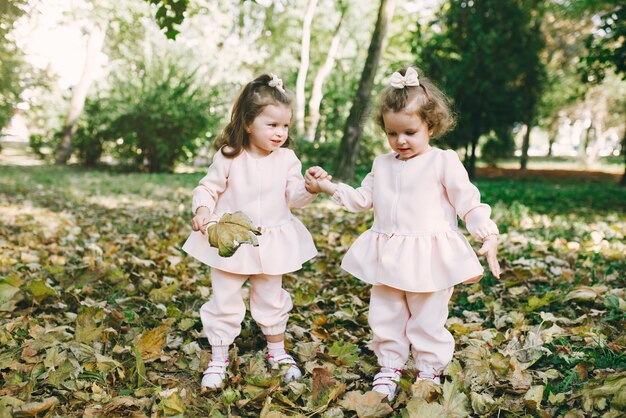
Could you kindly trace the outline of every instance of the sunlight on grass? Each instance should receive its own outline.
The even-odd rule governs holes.
[[[80,233],[80,228],[76,226],[72,215],[65,212],[55,212],[45,208],[34,207],[29,205],[0,205],[0,222],[7,225],[20,226],[20,232],[31,232],[48,239],[63,234],[75,234]]]

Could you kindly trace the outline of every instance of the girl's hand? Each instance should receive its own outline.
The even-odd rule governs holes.
[[[477,251],[477,255],[486,255],[487,260],[490,270],[494,276],[494,277],[499,278],[500,276],[500,267],[497,258],[497,235],[490,235],[484,239],[482,247]]]
[[[318,182],[321,192],[325,193],[331,196],[335,193],[337,186],[333,182],[328,179],[324,179],[319,181]]]
[[[318,166],[314,166],[309,168],[306,172],[306,174],[311,176],[320,181],[325,179],[330,180],[332,179],[332,176],[327,173],[324,169]]]
[[[305,187],[308,192],[312,194],[316,194],[321,192],[321,187],[320,189],[319,181],[312,175],[311,175],[307,172],[305,175]]]
[[[193,218],[191,222],[192,229],[195,231],[199,231],[203,234],[207,233],[206,232],[206,228],[210,218],[210,212],[209,208],[203,206],[196,209],[196,214]]]
[[[323,187],[325,183],[334,186],[331,182],[332,176],[328,174],[325,170],[318,166],[315,166],[308,169],[305,174],[305,186],[307,190],[311,193],[317,193],[324,192],[329,193]]]
[[[320,167],[316,166],[308,169],[306,172],[304,177],[305,181],[305,187],[309,193],[315,194],[321,191],[320,185],[320,181],[326,179],[331,179],[332,177],[324,170]]]

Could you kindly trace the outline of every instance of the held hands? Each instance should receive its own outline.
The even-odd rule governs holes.
[[[196,214],[193,218],[191,222],[192,229],[195,231],[199,231],[203,234],[205,234],[208,223],[209,223],[210,215],[211,214],[209,208],[205,207],[206,206],[201,206],[196,210]]]
[[[324,191],[321,186],[324,183],[328,183],[333,184],[329,181],[333,178],[324,169],[318,166],[314,166],[309,168],[306,172],[304,177],[305,179],[305,187],[310,194],[319,193]]]
[[[500,276],[500,267],[497,258],[497,235],[489,235],[484,239],[482,247],[477,251],[477,255],[485,255],[490,269],[494,277],[499,278]]]

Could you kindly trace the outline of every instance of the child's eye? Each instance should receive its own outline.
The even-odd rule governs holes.
[[[407,131],[406,134],[410,136],[414,135],[416,132],[414,131]]]
[[[269,123],[271,124],[268,124],[268,126],[272,127],[276,127],[277,125],[273,123]]]
[[[396,133],[394,132],[388,132],[387,135],[390,136],[396,136]]]

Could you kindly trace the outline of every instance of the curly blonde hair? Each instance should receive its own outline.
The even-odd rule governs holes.
[[[420,74],[419,79],[419,86],[406,86],[403,88],[395,88],[389,85],[382,90],[375,114],[375,122],[385,131],[383,115],[389,112],[399,112],[415,102],[417,108],[416,113],[427,125],[431,134],[431,138],[439,137],[452,130],[456,123],[456,118],[450,107],[450,101],[446,95],[430,80]],[[404,76],[410,67],[405,67],[397,71]]]

